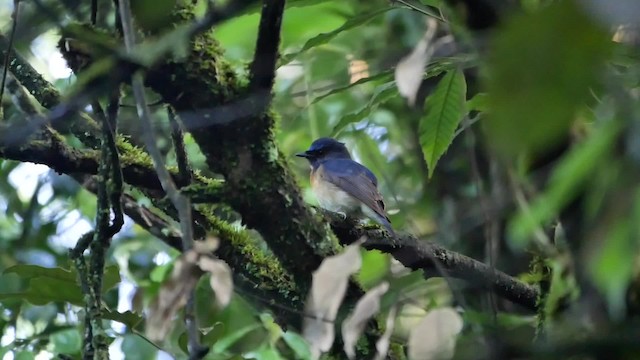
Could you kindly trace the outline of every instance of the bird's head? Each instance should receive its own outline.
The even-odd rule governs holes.
[[[332,138],[319,138],[312,143],[308,150],[302,153],[295,154],[296,156],[305,158],[312,164],[328,159],[337,159],[342,158],[351,159],[350,155],[344,143],[338,141]]]

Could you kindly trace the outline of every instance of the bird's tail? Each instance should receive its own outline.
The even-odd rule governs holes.
[[[380,223],[380,225],[384,226],[392,237],[396,237],[396,233],[397,232],[393,231],[393,227],[391,226],[391,222],[388,217],[384,216],[379,216],[378,223]]]
[[[392,237],[395,237],[395,233],[393,229],[390,221],[388,217],[382,213],[379,213],[369,208],[370,207],[363,206],[362,209],[365,215],[372,219],[381,225],[389,232]]]
[[[390,221],[388,217],[384,216],[382,216],[375,214],[377,215],[375,219],[381,225],[389,232],[392,237],[395,237],[395,233],[393,229]]]

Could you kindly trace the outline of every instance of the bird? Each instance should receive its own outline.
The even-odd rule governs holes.
[[[348,150],[344,143],[328,137],[323,137],[313,141],[308,150],[294,155],[307,159],[311,167],[310,178],[311,186],[321,208],[341,214],[345,219],[347,215],[359,217],[363,214],[383,226],[390,234],[395,235],[390,220],[386,214],[384,200],[377,187],[378,183],[376,176],[366,167],[352,159]]]

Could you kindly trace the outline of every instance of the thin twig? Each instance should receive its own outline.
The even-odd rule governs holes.
[[[192,183],[193,177],[193,171],[191,168],[186,151],[184,140],[184,133],[183,126],[172,107],[167,107],[167,110],[171,128],[171,135],[179,173],[179,178],[178,180],[179,186],[183,187]]]
[[[92,25],[96,25],[97,21],[98,7],[98,0],[91,0],[91,23]]]
[[[133,75],[131,84],[143,130],[143,138],[148,151],[152,159],[155,170],[162,187],[177,210],[182,234],[183,248],[186,252],[193,247],[193,227],[190,200],[179,193],[174,182],[165,166],[163,157],[157,146],[150,111],[147,105],[142,75],[138,73]],[[188,334],[190,359],[200,359],[208,352],[208,348],[201,346],[198,339],[199,334],[194,317],[193,291],[185,309],[185,320]],[[119,9],[122,25],[126,51],[131,53],[136,43],[130,4],[129,0],[120,0]]]
[[[4,59],[3,66],[2,78],[0,86],[0,105],[2,102],[8,72],[10,56],[13,48],[13,44],[16,30],[19,10],[19,0],[14,0],[14,8],[12,14],[12,26],[9,39],[7,50],[6,50]]]

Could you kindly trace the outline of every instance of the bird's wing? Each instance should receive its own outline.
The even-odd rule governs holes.
[[[385,206],[382,196],[377,188],[377,180],[374,174],[368,169],[362,165],[350,159],[331,159],[322,163],[323,170],[319,173],[324,179],[337,186],[341,189],[350,194],[370,208],[376,213],[385,219],[389,220],[385,213]]]

